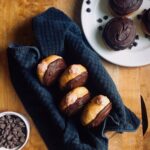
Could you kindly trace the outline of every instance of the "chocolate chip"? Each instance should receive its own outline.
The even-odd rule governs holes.
[[[91,9],[89,8],[86,9],[87,12],[91,12]]]
[[[108,16],[104,16],[103,19],[106,20],[108,19]]]
[[[145,9],[144,8],[143,13],[147,11],[147,9]]]
[[[86,3],[89,4],[92,2],[89,0],[87,0]]]
[[[16,124],[12,123],[12,127],[15,127],[15,125]]]
[[[97,21],[97,22],[102,23],[103,21],[100,17]]]
[[[142,16],[141,14],[138,14],[137,17],[138,20],[141,20]]]
[[[19,124],[21,127],[25,127],[25,124],[23,122],[19,122]]]
[[[1,117],[0,120],[4,121],[5,119],[5,117]]]
[[[14,134],[12,135],[17,135],[17,131],[15,130],[14,129],[12,133]]]
[[[13,137],[13,135],[11,134],[7,136],[7,140],[10,141]]]
[[[133,45],[134,46],[136,47],[138,44],[137,42],[134,42]]]
[[[133,45],[132,43],[129,47],[129,49],[132,49]]]
[[[139,39],[139,35],[136,35],[135,38],[136,39],[138,40]]]
[[[98,28],[99,31],[102,31],[103,29],[102,25],[101,27],[100,25]]]
[[[9,123],[12,123],[13,121],[13,119],[9,119]]]
[[[18,146],[20,146],[25,142],[26,136],[26,128],[25,123],[20,119],[22,118],[19,118],[13,115],[7,115],[0,118],[0,147],[4,147],[10,149],[10,148],[14,148]]]
[[[6,127],[6,124],[0,124],[0,128],[3,129]]]
[[[10,115],[6,115],[5,117],[9,120],[11,118]]]
[[[20,142],[24,143],[25,142],[25,138],[23,137],[21,137],[20,140]]]
[[[146,34],[145,33],[145,38],[150,38],[150,35]]]

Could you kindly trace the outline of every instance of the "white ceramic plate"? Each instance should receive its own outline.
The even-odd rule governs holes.
[[[134,67],[146,65],[150,64],[150,39],[145,38],[144,34],[142,30],[140,21],[137,19],[137,15],[139,14],[145,9],[150,7],[150,0],[144,0],[142,5],[138,11],[134,12],[130,18],[132,18],[136,25],[137,29],[137,35],[139,35],[139,40],[135,40],[138,44],[137,46],[132,48],[131,50],[129,49],[124,50],[120,51],[114,51],[108,48],[105,44],[102,38],[102,31],[99,31],[98,28],[100,25],[104,26],[108,20],[113,17],[109,8],[108,4],[108,0],[89,0],[92,2],[89,4],[87,4],[87,0],[84,0],[83,3],[82,7],[81,14],[82,27],[87,40],[93,49],[103,58],[112,63],[122,66],[130,67]],[[104,20],[104,18],[102,23],[98,23],[97,19],[102,18],[106,15],[110,18],[106,20]],[[91,12],[87,12],[87,8],[91,8]]]

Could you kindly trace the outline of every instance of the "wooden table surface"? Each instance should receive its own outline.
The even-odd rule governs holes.
[[[18,43],[25,44],[33,44],[33,36],[31,26],[31,21],[32,17],[47,9],[48,8],[53,6],[62,10],[80,25],[80,12],[81,8],[82,0],[0,0],[0,111],[4,111],[9,110],[19,112],[23,114],[28,117],[31,124],[31,134],[30,139],[24,150],[46,150],[48,149],[45,144],[38,132],[30,116],[26,111],[15,91],[10,80],[9,72],[8,68],[6,51],[9,43],[13,41]],[[126,68],[117,66],[104,61],[103,62],[111,76],[116,84],[125,104],[141,119],[141,110],[140,95],[142,95],[145,101],[148,115],[149,122],[150,124],[150,64],[149,66],[134,68]],[[133,133],[115,134],[117,133],[109,133],[109,149],[112,150],[149,150],[150,148],[150,125],[145,135],[143,137],[142,130],[142,124],[137,131]]]

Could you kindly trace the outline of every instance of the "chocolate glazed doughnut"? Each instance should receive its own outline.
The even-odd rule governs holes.
[[[60,108],[62,112],[63,112],[67,115],[70,116],[74,114],[78,111],[87,103],[90,98],[90,94],[87,88],[85,87],[78,87],[72,90],[68,93],[65,95],[60,104]]]
[[[137,10],[141,5],[143,1],[144,0],[109,0],[110,6],[115,13],[121,16],[123,16],[131,13]]]
[[[51,55],[45,58],[38,64],[37,69],[37,74],[40,81],[43,85],[50,86],[56,79],[57,78],[59,77],[62,72],[66,68],[66,64],[64,60],[61,56],[55,55]]]
[[[62,71],[63,70],[67,67],[66,66],[63,59],[58,59],[48,65],[48,67],[44,75],[43,82],[44,80],[44,84],[48,86],[49,85],[53,83],[56,77],[60,76],[59,75]]]
[[[145,10],[142,16],[142,21],[146,29],[146,33],[150,35],[150,8],[147,10]]]
[[[131,20],[127,18],[117,17],[112,19],[106,24],[106,25],[103,32],[103,37],[105,41],[108,45],[111,48],[115,50],[122,50],[130,46],[134,41],[136,34],[136,29],[135,25],[134,25],[132,20]]]
[[[86,83],[88,76],[88,72],[87,70],[83,65],[79,64],[74,64],[70,66],[64,71],[64,72],[60,78],[60,88],[63,90],[68,90],[66,91],[73,89],[77,87],[82,86]]]

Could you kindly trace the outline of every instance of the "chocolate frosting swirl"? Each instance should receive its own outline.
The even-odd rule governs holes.
[[[142,20],[149,34],[150,34],[150,7],[149,9],[144,11],[142,18]]]
[[[113,11],[117,13],[118,15],[123,16],[131,13],[137,10],[141,5],[143,1],[144,0],[109,0],[110,4],[111,7]]]
[[[133,21],[127,18],[117,17],[112,19],[107,23],[103,32],[103,35],[104,39],[109,46],[115,50],[122,50],[130,46],[134,41],[136,33],[136,29],[133,23]]]

